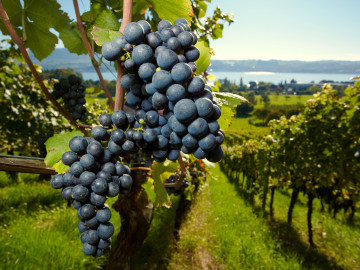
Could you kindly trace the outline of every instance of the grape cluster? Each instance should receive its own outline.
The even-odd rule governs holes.
[[[128,193],[131,187],[133,181],[131,176],[129,167],[123,164],[118,161],[118,156],[113,154],[107,147],[103,147],[101,142],[105,137],[100,138],[96,126],[92,131],[94,138],[76,136],[71,139],[69,143],[70,151],[64,153],[61,158],[63,163],[70,166],[70,172],[55,175],[50,181],[51,186],[56,189],[62,189],[62,198],[68,201],[72,201],[73,208],[77,209],[77,215],[81,222],[78,225],[78,230],[80,231],[84,254],[97,257],[102,255],[110,247],[111,237],[114,232],[114,225],[109,221],[111,217],[111,212],[109,208],[105,203],[107,197],[114,197],[120,193]]]
[[[179,187],[172,188],[166,187],[166,192],[167,190],[168,195],[175,194],[173,195],[177,196],[181,194],[182,194],[189,185],[188,179],[184,178],[182,184],[181,182],[181,186]],[[180,176],[177,174],[173,175],[171,175],[166,181],[165,183],[175,183]]]
[[[214,100],[209,86],[204,84],[203,77],[193,75],[197,68],[195,62],[200,56],[199,50],[194,46],[197,42],[197,36],[192,32],[186,20],[179,17],[173,25],[167,20],[160,21],[156,32],[152,32],[149,24],[145,20],[129,23],[124,30],[124,35],[104,44],[102,48],[103,56],[109,61],[118,60],[125,51],[131,52],[131,57],[125,61],[124,65],[128,73],[121,78],[121,86],[127,91],[125,103],[136,110],[136,119],[135,128],[141,127],[143,140],[136,143],[136,147],[146,146],[147,150],[151,150],[155,160],[160,162],[166,159],[173,160],[177,159],[181,151],[187,154],[191,154],[200,159],[206,158],[210,161],[217,162],[222,158],[223,152],[221,145],[224,140],[224,134],[217,121],[221,115],[221,110]]]
[[[79,120],[84,122],[88,119],[86,114],[87,110],[84,104],[86,103],[85,96],[85,87],[81,83],[81,79],[74,75],[70,75],[67,79],[63,78],[59,82],[54,84],[54,90],[51,94],[53,98],[57,100],[62,98],[64,102],[64,106],[71,114],[71,118],[74,120]]]

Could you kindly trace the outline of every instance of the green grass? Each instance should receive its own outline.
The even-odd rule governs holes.
[[[215,240],[218,244],[213,250],[216,255],[218,261],[228,269],[301,269],[301,260],[296,253],[284,254],[281,251],[280,244],[274,239],[270,229],[264,220],[255,213],[253,208],[246,203],[239,195],[234,186],[229,183],[227,177],[218,167],[212,170],[213,176],[210,180],[211,199],[211,222],[214,234],[216,235]]]
[[[269,130],[271,130],[267,127],[259,127],[249,124],[249,119],[253,119],[253,117],[248,117],[246,118],[234,118],[231,125],[227,130],[226,132],[237,133],[245,132],[247,133],[264,134],[262,135],[269,133]]]
[[[304,104],[307,100],[313,98],[313,96],[311,95],[269,95],[270,101],[270,105],[294,105],[298,103]],[[262,108],[264,105],[264,103],[260,101],[261,97],[260,95],[256,95],[257,104],[256,104],[254,108],[256,109],[258,108]]]
[[[97,259],[85,256],[82,252],[82,245],[77,227],[79,221],[77,217],[76,210],[71,207],[66,207],[66,203],[62,200],[59,207],[53,204],[60,198],[61,201],[61,192],[58,190],[54,190],[56,197],[52,200],[48,198],[45,200],[50,203],[49,207],[44,207],[41,198],[36,201],[37,196],[45,198],[47,192],[52,192],[42,187],[37,190],[37,185],[32,190],[30,187],[27,193],[25,188],[20,187],[19,191],[20,199],[13,198],[15,195],[9,192],[6,205],[17,204],[22,200],[35,200],[35,202],[32,209],[37,211],[20,211],[24,204],[20,204],[20,210],[10,209],[3,212],[10,212],[5,216],[9,219],[3,219],[0,228],[0,240],[2,244],[0,247],[0,269],[102,269],[108,259],[108,255]],[[115,231],[113,237],[114,241],[120,229],[120,216],[112,209],[113,216],[110,221],[114,223]],[[115,202],[115,198],[111,198],[106,201],[110,207]],[[36,194],[33,195],[25,195],[32,192]],[[1,194],[4,195],[3,189]],[[35,208],[37,204],[38,209]]]
[[[31,183],[38,182],[39,180],[39,175],[37,174],[23,173],[8,172],[1,171],[0,174],[0,188],[9,186],[14,185],[16,185],[20,183]]]
[[[61,197],[61,191],[53,189],[47,181],[42,183],[36,183],[22,184],[14,185],[0,189],[0,221],[4,221],[7,219],[11,219],[18,215],[26,215],[35,211],[46,208],[48,209],[57,205],[62,205],[64,202]]]
[[[320,205],[317,200],[314,204],[313,224],[314,238],[317,248],[310,248],[307,242],[306,210],[305,198],[301,198],[294,211],[293,226],[288,226],[286,222],[288,205],[290,200],[288,194],[280,192],[275,193],[274,207],[275,211],[273,220],[263,213],[257,201],[250,203],[247,194],[231,183],[226,175],[218,167],[213,169],[207,185],[198,197],[180,231],[181,237],[176,250],[172,256],[169,269],[325,269],[360,269],[360,228],[358,222],[354,224],[348,224],[319,211]]]
[[[174,248],[174,226],[177,208],[179,203],[179,197],[172,196],[173,204],[171,208],[155,208],[153,215],[153,218],[147,237],[138,253],[134,257],[131,264],[131,269],[166,269],[169,262],[169,258],[171,257],[171,253]]]

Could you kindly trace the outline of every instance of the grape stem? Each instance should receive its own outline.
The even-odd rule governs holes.
[[[14,41],[17,45],[25,60],[41,89],[44,93],[46,97],[64,116],[70,123],[79,128],[79,129],[85,136],[89,136],[89,133],[82,127],[78,126],[76,121],[72,119],[70,114],[54,99],[52,97],[47,88],[40,77],[40,76],[33,64],[30,58],[23,41],[17,34],[11,23],[7,14],[3,7],[1,0],[0,1],[0,15],[10,35]]]
[[[115,111],[124,109],[123,108],[124,101],[124,97],[125,93],[124,90],[121,86],[120,81],[125,72],[123,65],[122,65],[120,59],[117,64],[117,73],[116,90],[115,101],[115,105],[114,109]],[[123,5],[123,17],[120,29],[120,31],[122,34],[126,25],[130,23],[132,19],[132,9],[133,1],[131,0],[124,0]]]
[[[92,129],[93,127],[90,125],[83,124],[79,123],[75,124],[79,127]]]
[[[80,31],[84,45],[85,45],[86,49],[91,60],[91,62],[99,78],[100,82],[110,104],[111,108],[114,108],[114,101],[108,89],[98,65],[94,57],[94,53],[92,49],[88,39],[85,32],[80,14],[77,0],[73,0],[73,3],[76,15],[77,21],[77,25]]]

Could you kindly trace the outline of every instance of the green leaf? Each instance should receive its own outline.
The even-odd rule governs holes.
[[[245,102],[248,102],[248,100],[242,96],[240,95],[235,94],[226,92],[213,92],[214,97],[216,102],[221,106],[225,105],[231,107],[231,108]]]
[[[47,140],[45,144],[47,150],[47,154],[44,161],[47,166],[52,167],[61,159],[62,154],[66,152],[66,151],[70,151],[69,144],[69,142],[73,137],[78,136],[82,136],[83,134],[79,131],[71,131],[73,132],[69,132],[60,134],[56,134],[52,137]]]
[[[57,36],[50,31],[50,29],[54,29],[58,32],[60,37],[63,41],[66,48],[68,48],[70,52],[79,53],[86,53],[81,37],[77,28],[72,25],[69,16],[61,10],[59,5],[56,0],[24,0],[24,8],[21,7],[20,1],[8,0],[4,0],[3,3],[12,24],[15,28],[17,32],[25,41],[26,46],[31,49],[37,59],[41,60],[48,56],[53,51],[58,40]],[[0,27],[3,32],[7,33],[2,22],[1,21]]]
[[[120,32],[106,29],[104,29],[94,26],[92,31],[91,33],[95,42],[98,46],[102,46],[105,43],[109,41],[111,41],[118,36],[122,36]]]
[[[167,178],[178,170],[178,166],[177,163],[173,162],[166,160],[168,161],[162,162],[164,163],[154,162],[154,163],[152,167],[152,177],[154,180],[154,188],[156,195],[155,207],[160,206],[170,207],[171,205],[171,201],[168,195],[164,186],[164,183]]]
[[[234,113],[231,108],[226,106],[222,106],[221,109],[221,116],[218,120],[219,124],[221,128],[221,129],[225,130],[230,126],[232,122],[232,118],[234,117]]]
[[[21,26],[22,22],[22,7],[19,0],[2,0],[2,3],[4,8],[7,13],[10,20],[11,24],[15,27]],[[0,20],[0,30],[1,30],[3,34],[9,34],[3,22],[3,20]]]
[[[77,55],[83,54],[87,54],[87,51],[84,45],[81,35],[80,31],[77,27],[75,23],[74,23],[63,27],[59,32],[59,38],[63,41],[64,45],[69,51],[69,52],[79,54]]]
[[[177,1],[169,0],[147,0],[149,1],[144,1],[151,5],[153,9],[157,14],[160,19],[164,20],[168,20],[172,23],[174,23],[176,19],[181,18],[183,18],[187,20],[187,21],[191,21],[194,15],[191,2],[190,0],[175,0]]]
[[[70,169],[70,167],[62,163],[61,159],[60,161],[57,162],[53,167],[58,174],[62,174],[69,171]]]
[[[35,23],[31,23],[26,20],[25,26],[27,34],[27,38],[25,43],[26,47],[30,48],[34,55],[39,61],[45,58],[50,55],[55,48],[55,44],[57,43],[58,39],[56,35],[51,33],[48,29],[45,29],[41,27],[38,27],[39,25]],[[41,42],[38,41],[41,40]]]
[[[209,41],[204,39],[199,39],[195,46],[196,47],[199,49],[200,53],[200,58],[195,62],[197,66],[196,74],[200,74],[206,70],[210,64],[211,60],[211,56],[210,52]]]
[[[148,181],[144,184],[142,185],[144,189],[147,194],[147,195],[151,202],[155,203],[156,201],[156,194],[154,190],[153,183],[152,183],[150,178],[149,177],[149,181]]]
[[[96,18],[94,22],[94,25],[100,28],[108,29],[113,30],[117,30],[120,28],[120,24],[113,12],[112,10],[103,10]]]

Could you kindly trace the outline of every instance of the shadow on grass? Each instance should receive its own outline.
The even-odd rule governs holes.
[[[155,209],[153,219],[147,236],[141,248],[134,256],[131,263],[131,269],[166,269],[171,259],[171,253],[172,253],[176,243],[177,233],[183,219],[187,212],[188,211],[181,211],[184,203],[179,196],[172,200],[174,205],[170,208],[160,207]]]
[[[245,202],[248,206],[252,207],[253,211],[259,218],[263,218],[268,227],[273,239],[280,244],[279,252],[285,257],[290,254],[296,254],[302,261],[302,266],[307,269],[344,269],[343,267],[339,266],[335,260],[330,258],[325,254],[315,248],[311,248],[308,244],[301,239],[301,234],[286,222],[280,221],[273,218],[268,219],[269,215],[268,212],[264,212],[261,207],[255,204],[254,196],[243,190],[237,185],[238,179],[235,179],[228,176],[230,181],[239,195]],[[226,175],[228,174],[224,171],[223,171]]]

